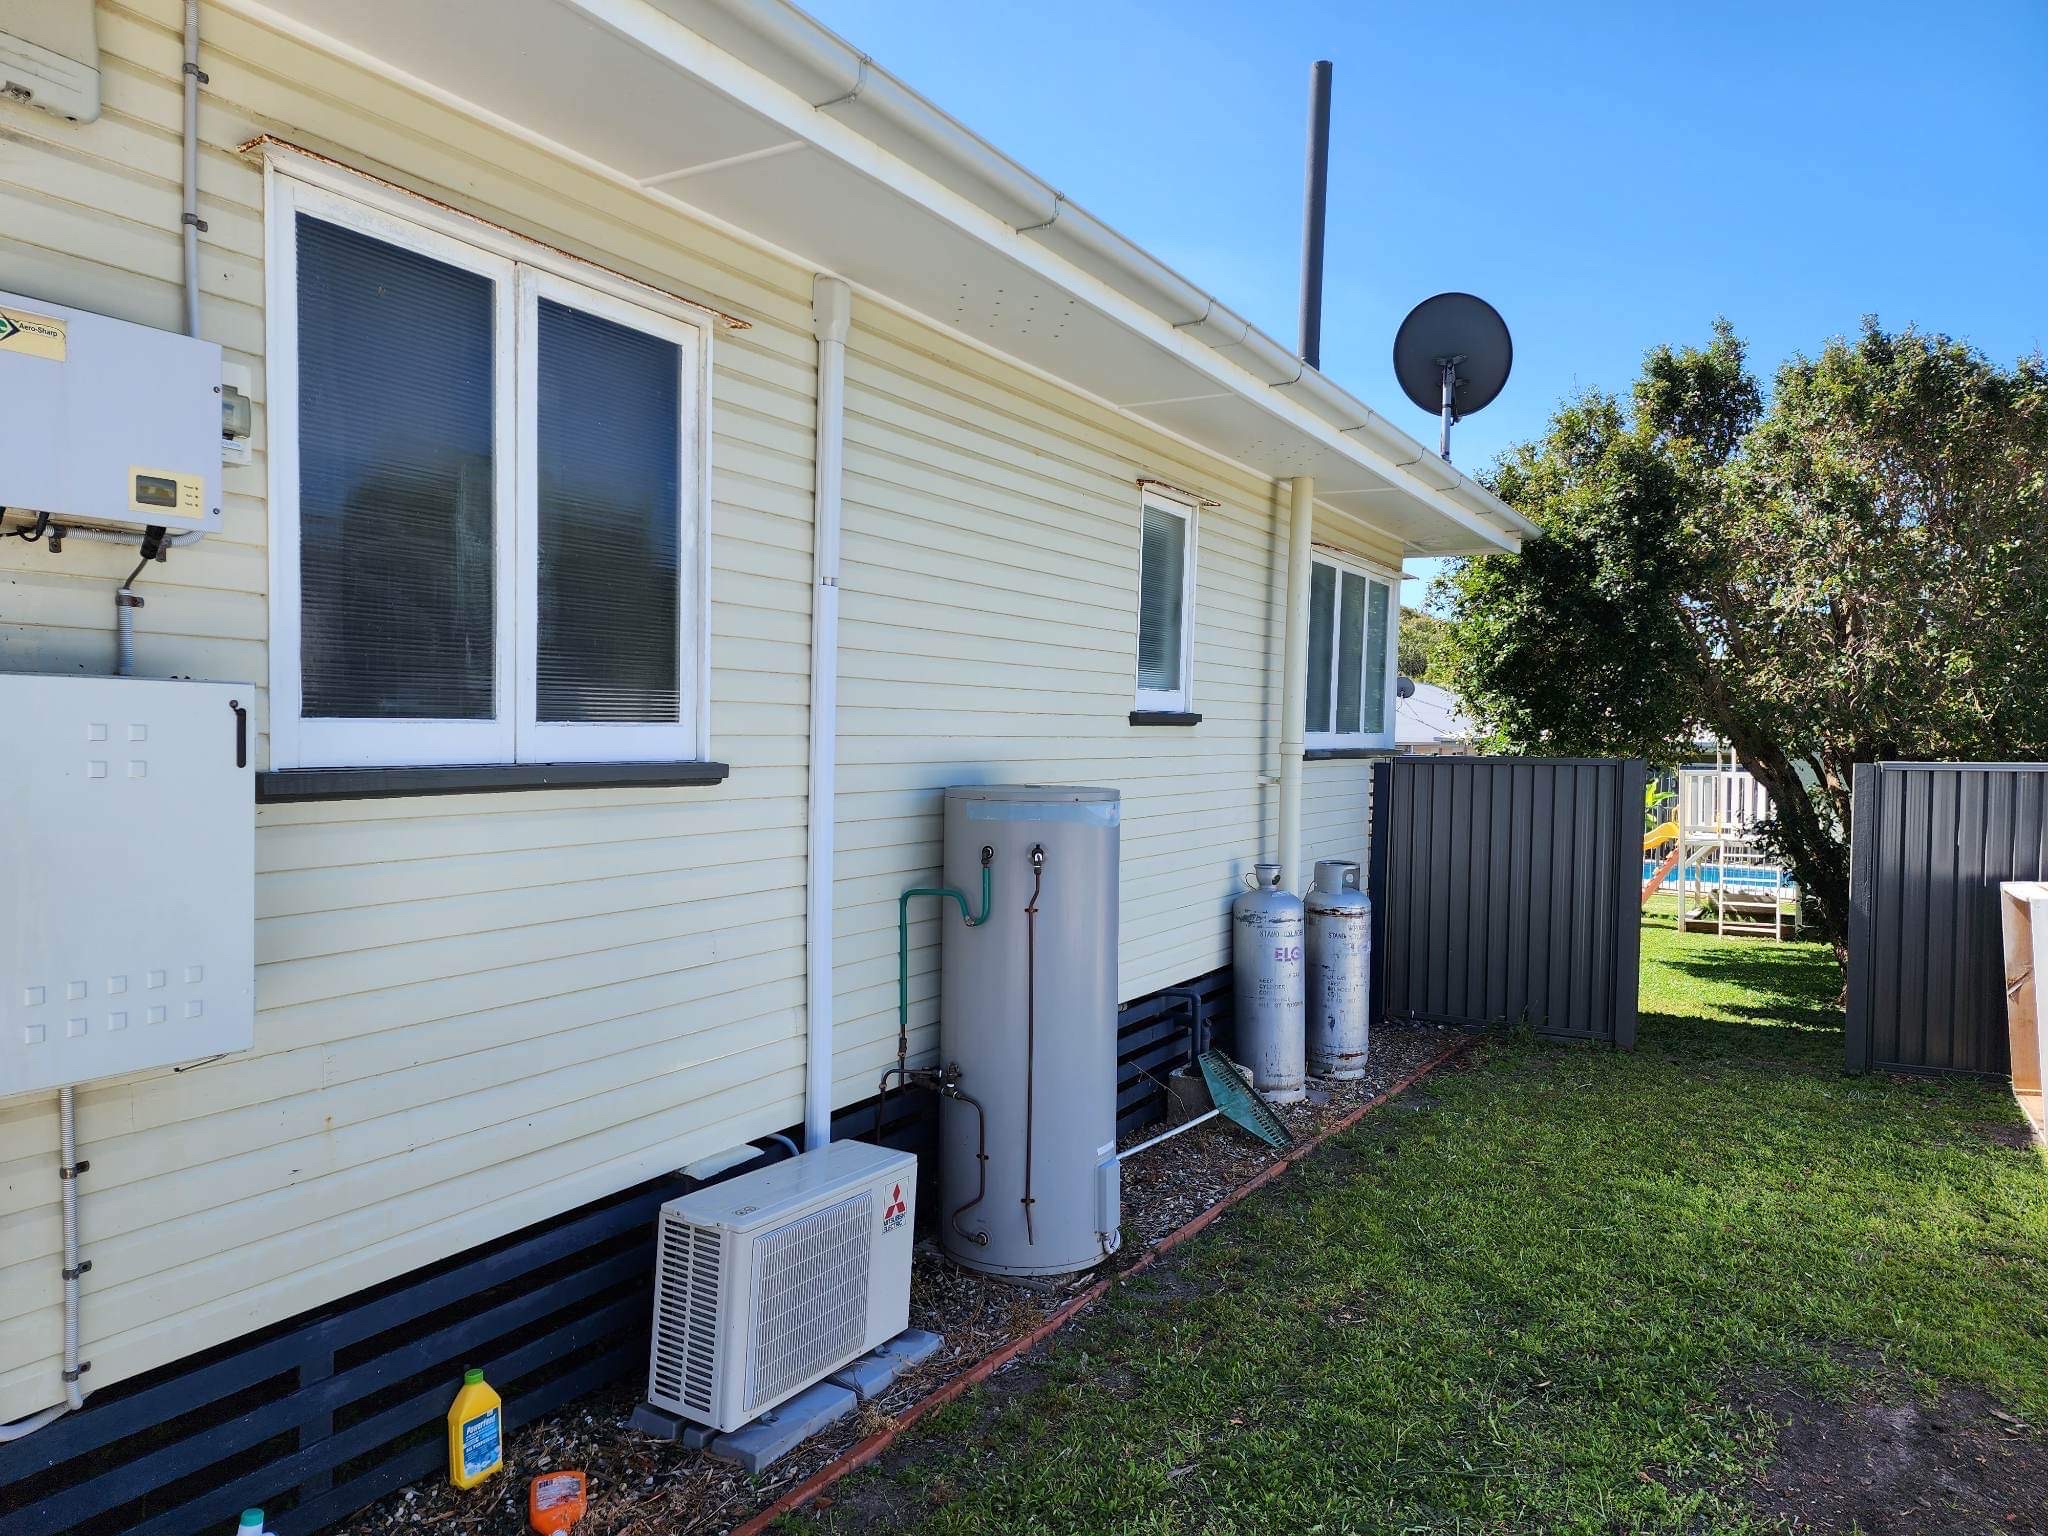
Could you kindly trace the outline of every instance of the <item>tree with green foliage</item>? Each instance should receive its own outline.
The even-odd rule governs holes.
[[[1475,557],[1447,571],[1435,595],[1452,622],[1444,657],[1450,682],[1499,750],[1641,756],[1666,766],[1690,756],[1703,734],[1725,740],[1778,806],[1766,835],[1803,887],[1809,916],[1842,953],[1848,914],[1848,838],[1854,764],[1888,759],[2011,760],[2048,758],[2048,371],[2039,355],[2002,369],[1962,342],[1912,329],[1890,334],[1868,319],[1859,338],[1830,340],[1817,358],[1796,357],[1779,371],[1767,407],[1732,327],[1718,320],[1708,346],[1652,350],[1628,402],[1596,392],[1565,402],[1542,438],[1505,454],[1489,478],[1494,490],[1543,528],[1518,556]]]
[[[1450,626],[1444,619],[1425,609],[1403,607],[1400,612],[1398,643],[1398,667],[1401,674],[1419,681],[1441,682],[1447,675],[1447,663],[1441,653],[1449,641]]]

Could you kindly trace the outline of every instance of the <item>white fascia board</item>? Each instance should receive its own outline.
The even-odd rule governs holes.
[[[562,0],[625,41],[672,64],[1062,289],[1322,445],[1363,465],[1492,548],[1513,552],[1520,546],[1524,520],[1409,438],[1416,457],[1408,460],[1353,432],[1381,419],[1295,359],[1282,375],[1273,354],[1285,351],[1247,323],[1240,345],[1247,362],[1225,358],[1201,336],[1218,307],[1213,299],[1017,165],[797,10],[775,0],[705,0],[794,56],[791,63],[810,75],[852,76],[844,103],[814,103],[642,0]],[[1038,225],[1019,228],[834,116],[834,108],[873,110],[1026,212],[1044,211]],[[1147,294],[1143,301],[1057,253],[1052,238],[1074,239]],[[1356,421],[1334,422],[1302,401],[1275,392],[1312,381],[1310,388]],[[1425,461],[1434,462],[1436,480],[1414,472]],[[1265,364],[1277,377],[1260,377],[1254,365]]]

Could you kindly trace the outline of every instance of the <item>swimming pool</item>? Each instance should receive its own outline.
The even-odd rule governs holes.
[[[1774,884],[1789,897],[1796,894],[1796,883],[1789,876],[1777,877],[1773,871],[1749,867],[1729,867],[1725,884],[1731,888],[1769,890]],[[1707,885],[1721,884],[1721,870],[1717,864],[1691,866],[1693,878]],[[1646,858],[1643,862],[1642,879],[1646,885],[1653,876],[1660,862]],[[1664,883],[1664,889],[1678,889],[1681,870],[1674,868]]]

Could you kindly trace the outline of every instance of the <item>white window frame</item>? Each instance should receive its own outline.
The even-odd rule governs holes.
[[[288,167],[272,156],[265,167],[271,752],[272,768],[414,766],[709,760],[710,312],[438,204],[324,162],[293,156]],[[296,219],[301,212],[493,279],[494,611],[494,718],[488,721],[308,718],[303,715]],[[540,723],[536,717],[538,493],[537,456],[538,300],[544,296],[676,343],[680,348],[683,470],[679,492],[679,719],[673,723]]]
[[[700,416],[693,358],[698,338],[697,328],[544,271],[522,266],[518,275],[518,312],[522,341],[518,362],[518,485],[516,550],[539,550],[539,302],[544,298],[677,345],[681,359],[679,442],[683,458],[678,501],[678,573],[681,580],[677,616],[679,708],[677,722],[543,722],[538,719],[539,560],[519,558],[517,576],[519,626],[517,673],[522,708],[516,725],[519,762],[607,762],[684,760],[700,753],[694,712],[701,684],[692,674],[690,638],[701,628],[695,600],[697,584],[687,578],[700,564],[701,520],[692,516],[688,485],[694,426]]]
[[[1395,745],[1398,677],[1398,640],[1400,575],[1360,557],[1319,547],[1312,550],[1311,578],[1315,566],[1327,566],[1337,573],[1334,579],[1329,678],[1330,695],[1328,719],[1334,727],[1341,651],[1340,623],[1343,574],[1357,575],[1388,590],[1388,632],[1384,667],[1383,728],[1376,732],[1306,731],[1304,741],[1306,750],[1392,749]],[[1369,638],[1370,590],[1365,611],[1366,634],[1361,637],[1361,655]],[[1361,688],[1365,681],[1361,666]]]
[[[1133,676],[1136,708],[1141,712],[1192,713],[1199,502],[1168,495],[1148,485],[1141,490],[1138,524],[1137,621]],[[1171,690],[1147,689],[1137,682],[1143,639],[1143,531],[1145,512],[1155,509],[1180,518],[1183,525],[1183,586],[1179,653],[1180,665],[1179,687]]]

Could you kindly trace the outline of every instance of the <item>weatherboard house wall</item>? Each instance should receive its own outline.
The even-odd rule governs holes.
[[[253,381],[254,460],[226,468],[222,531],[144,573],[136,670],[254,683],[257,769],[271,767],[265,161],[249,144],[267,136],[716,311],[710,389],[709,755],[731,767],[720,784],[425,795],[257,806],[256,1047],[187,1071],[145,1073],[80,1089],[79,1134],[93,1167],[84,1188],[83,1352],[97,1388],[344,1296],[803,1117],[806,797],[817,372],[809,268],[742,232],[654,199],[250,4],[203,7],[201,327]],[[1287,487],[890,305],[859,295],[848,341],[838,765],[834,1103],[866,1098],[894,1047],[896,894],[937,871],[940,788],[963,780],[1115,784],[1124,794],[1120,992],[1129,999],[1228,963],[1227,903],[1275,833]],[[0,288],[171,329],[179,325],[180,23],[176,0],[124,0],[98,9],[105,112],[84,125],[0,103]],[[39,1095],[0,1100],[0,1421],[60,1399],[61,1286],[55,1102]],[[12,539],[0,544],[0,669],[100,674],[112,666],[112,595],[132,552],[73,540],[59,557]],[[1200,497],[1191,729],[1130,723],[1138,601],[1139,482],[1152,477]],[[1303,857],[1366,857],[1370,763],[1338,758],[1306,767]],[[939,925],[927,915],[912,928],[913,1053],[933,1048]],[[1405,545],[1355,518],[1320,514],[1317,541],[1397,572]]]

